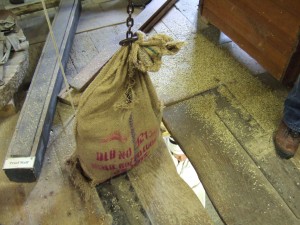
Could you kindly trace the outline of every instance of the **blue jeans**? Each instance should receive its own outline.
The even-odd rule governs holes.
[[[295,131],[300,132],[300,77],[298,77],[298,79],[290,93],[288,95],[285,101],[284,106],[284,113],[283,120],[287,126],[291,129]]]

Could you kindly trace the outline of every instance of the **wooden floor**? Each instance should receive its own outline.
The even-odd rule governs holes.
[[[290,160],[282,160],[276,156],[272,140],[272,135],[281,117],[282,105],[288,90],[270,77],[255,61],[250,58],[225,36],[213,27],[204,24],[199,20],[198,9],[198,0],[180,0],[150,33],[165,33],[177,39],[185,40],[188,45],[177,55],[163,59],[163,68],[157,73],[150,74],[159,96],[165,102],[164,122],[183,149],[194,166],[218,214],[214,214],[213,206],[204,210],[191,191],[180,192],[170,184],[180,184],[183,190],[187,190],[175,174],[175,170],[168,166],[170,161],[161,155],[140,168],[97,187],[99,199],[94,189],[94,202],[85,203],[69,181],[63,164],[73,150],[72,131],[72,110],[69,106],[59,103],[41,176],[37,183],[29,184],[16,184],[8,182],[3,172],[0,172],[0,224],[98,224],[100,220],[105,224],[112,220],[112,224],[185,224],[189,225],[208,224],[228,224],[287,225],[300,224],[300,153]],[[117,42],[116,37],[126,17],[124,1],[85,0],[83,4],[83,9],[66,71],[69,79],[73,77],[97,54],[103,54]],[[41,12],[21,17],[24,31],[31,44],[29,49],[31,62],[29,71],[33,71],[48,32]],[[4,159],[18,115],[0,120],[0,160]],[[52,19],[55,14],[55,9],[50,9]],[[175,201],[177,196],[181,196],[182,200]]]

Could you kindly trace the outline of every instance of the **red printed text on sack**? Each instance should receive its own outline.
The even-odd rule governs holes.
[[[114,159],[116,156],[116,150],[113,149],[107,152],[97,152],[96,155],[96,160],[99,161],[106,161]]]
[[[106,143],[112,141],[118,141],[122,143],[125,143],[127,141],[127,137],[122,135],[120,132],[121,131],[115,131],[115,132],[100,140],[100,143]]]
[[[101,165],[93,163],[91,165],[93,169],[102,170],[108,170],[106,171],[111,170],[115,170],[116,169],[115,165]]]

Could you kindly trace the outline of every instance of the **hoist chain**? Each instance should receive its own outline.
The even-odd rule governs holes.
[[[133,28],[134,22],[134,18],[133,20],[132,15],[134,11],[134,7],[132,1],[133,0],[129,0],[128,3],[127,9],[128,17],[126,21],[126,24],[128,28],[128,30],[126,34],[126,38],[132,38],[133,36],[133,32],[131,30],[132,26]]]
[[[126,39],[122,40],[119,44],[123,46],[127,45],[131,45],[132,43],[133,42],[137,40],[137,38],[131,30],[134,24],[134,20],[132,16],[132,15],[134,11],[134,6],[132,2],[132,0],[128,0],[128,4],[127,8],[128,18],[126,20],[126,24],[128,28],[127,32],[126,33]]]

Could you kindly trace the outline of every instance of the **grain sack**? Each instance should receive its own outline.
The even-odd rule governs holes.
[[[79,169],[88,179],[92,185],[98,184],[114,176],[124,172],[137,165],[150,155],[152,150],[157,148],[162,112],[162,105],[158,98],[147,71],[158,71],[161,65],[161,59],[163,55],[172,55],[178,52],[184,42],[173,41],[169,36],[159,34],[147,39],[143,33],[139,32],[137,41],[132,44],[130,52],[128,47],[122,47],[101,70],[95,79],[81,96],[79,103],[75,126],[76,150],[69,163],[73,169],[73,175],[78,173]],[[78,183],[83,182],[78,180]]]

